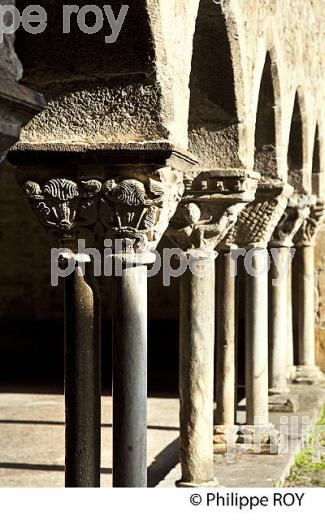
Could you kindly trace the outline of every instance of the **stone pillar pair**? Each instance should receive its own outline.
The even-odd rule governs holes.
[[[290,329],[292,317],[291,303],[291,282],[292,264],[295,254],[293,239],[310,211],[309,207],[310,196],[295,194],[289,198],[288,204],[283,216],[275,230],[270,245],[272,256],[269,283],[270,292],[269,299],[269,411],[294,412],[297,408],[297,399],[291,392],[289,396],[289,388],[287,383],[288,377],[292,370],[293,362],[293,344],[290,340]]]
[[[319,198],[310,207],[310,212],[300,228],[294,239],[296,254],[294,259],[293,270],[294,283],[296,288],[295,295],[292,304],[296,327],[295,336],[297,343],[295,357],[295,367],[292,378],[295,383],[305,383],[310,384],[324,379],[324,375],[316,365],[315,354],[315,304],[314,300],[315,294],[315,247],[317,232],[325,212],[325,201]]]
[[[293,192],[292,186],[278,182],[265,184],[260,182],[256,195],[256,199],[241,212],[236,224],[222,245],[240,249],[236,252],[223,253],[223,271],[227,276],[224,283],[227,290],[225,297],[229,304],[223,306],[219,298],[217,319],[219,323],[230,324],[224,331],[222,324],[217,335],[216,351],[217,363],[216,399],[217,405],[214,433],[214,449],[216,453],[224,453],[228,448],[230,443],[247,452],[252,453],[263,451],[277,453],[277,434],[269,424],[268,403],[268,281],[270,262],[268,244],[276,226],[280,220],[287,205],[288,198]],[[246,399],[246,426],[235,427],[235,384],[235,366],[236,324],[235,281],[230,279],[230,268],[231,256],[238,257],[242,254],[245,258],[245,373]],[[231,271],[236,272],[235,266]]]
[[[255,173],[242,170],[233,170],[227,171],[218,170],[200,173],[194,180],[185,179],[186,190],[168,232],[169,237],[183,251],[189,265],[180,282],[180,459],[182,470],[182,478],[177,484],[183,487],[206,486],[216,486],[217,482],[214,477],[213,450],[213,411],[214,377],[215,315],[215,266],[216,248],[235,223],[238,216],[245,206],[254,199],[259,176]]]
[[[89,163],[85,158],[79,165],[80,155],[72,153],[64,156],[64,168],[70,175],[57,175],[63,169],[60,154],[32,153],[34,165],[30,165],[23,152],[17,152],[12,158],[20,167],[19,181],[41,223],[47,231],[53,245],[60,248],[58,255],[61,269],[70,273],[65,278],[65,388],[66,412],[66,487],[98,487],[100,482],[100,303],[94,271],[97,276],[102,272],[104,258],[104,273],[113,276],[113,487],[147,487],[147,267],[155,261],[154,251],[169,224],[183,193],[182,170],[194,164],[194,159],[165,148],[160,151],[149,152],[125,151],[124,157],[125,163],[116,160],[116,153],[100,155],[94,162],[92,152]],[[77,239],[83,239],[82,249]]]

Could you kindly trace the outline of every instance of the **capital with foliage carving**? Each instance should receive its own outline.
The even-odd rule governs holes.
[[[315,244],[316,238],[319,227],[324,218],[325,212],[325,201],[322,199],[317,199],[310,207],[310,211],[308,216],[304,220],[299,230],[294,239],[295,247],[314,246]]]
[[[125,253],[144,253],[154,250],[157,246],[167,228],[181,198],[184,190],[182,174],[173,168],[169,167],[163,167],[152,170],[151,173],[124,169],[123,174],[103,182],[101,199],[100,216],[106,238],[117,240],[122,244],[120,252]]]
[[[53,178],[44,182],[43,184],[30,180],[23,184],[23,189],[32,206],[33,210],[40,222],[46,229],[50,237],[56,241],[62,247],[68,246],[73,249],[78,238],[85,238],[85,233],[89,235],[93,231],[98,219],[99,201],[99,197],[102,187],[102,183],[96,179],[75,181],[67,178]]]
[[[254,199],[256,190],[260,176],[254,172],[243,170],[214,170],[206,172],[202,172],[194,179],[189,178],[185,179],[185,192],[167,233],[172,242],[186,252],[196,249],[209,251],[213,252],[237,221],[238,216],[248,203]]]
[[[303,223],[310,215],[310,211],[311,197],[307,195],[303,195],[295,193],[288,199],[288,204],[280,221],[274,231],[271,242],[271,247],[286,247],[291,248],[294,244],[293,240]]]

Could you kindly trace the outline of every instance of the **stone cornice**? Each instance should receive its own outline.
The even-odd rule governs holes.
[[[169,160],[179,160],[192,167],[197,163],[197,159],[191,153],[168,141],[151,141],[146,142],[120,142],[122,143],[100,142],[94,144],[79,142],[18,143],[11,149],[10,158],[14,164],[32,164],[36,162],[61,164],[66,162],[77,164],[90,162],[120,164],[147,164],[152,163],[161,164]]]

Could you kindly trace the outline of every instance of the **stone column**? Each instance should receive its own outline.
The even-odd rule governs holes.
[[[294,354],[293,329],[293,324],[292,301],[292,263],[291,263],[288,271],[287,288],[287,378],[290,382],[295,371]]]
[[[213,440],[213,416],[214,344],[214,315],[215,287],[214,252],[205,256],[195,251],[188,253],[189,261],[195,264],[195,274],[189,268],[182,276],[180,282],[180,423],[180,460],[182,468],[182,486],[192,486],[213,483],[214,477],[214,468],[212,452]]]
[[[154,262],[156,258],[152,252],[157,246],[175,210],[183,192],[182,174],[170,167],[158,168],[133,165],[133,167],[125,166],[119,169],[119,176],[104,181],[102,192],[103,196],[100,217],[105,230],[105,236],[111,240],[111,257],[114,269],[113,288],[113,487],[147,487],[147,265]]]
[[[65,483],[66,487],[100,487],[101,399],[101,362],[100,337],[101,325],[100,298],[97,284],[92,275],[91,269],[92,265],[88,263],[86,268],[87,272],[84,277],[80,267],[75,267],[72,273],[65,278],[65,394],[66,432]]]
[[[114,276],[113,297],[113,487],[147,487],[147,482],[147,266],[143,264],[136,265],[125,261],[121,258],[121,276]]]
[[[203,172],[194,181],[185,179],[186,190],[167,235],[185,252],[188,264],[196,266],[196,275],[189,268],[182,276],[181,283],[180,304],[181,308],[180,321],[180,457],[182,471],[182,478],[176,485],[185,487],[204,486],[215,486],[213,458],[213,403],[214,381],[215,281],[214,251],[235,223],[239,214],[249,201],[253,200],[259,176],[253,173],[240,170],[228,171],[216,170],[212,172]],[[198,274],[210,265],[204,277]]]
[[[278,437],[273,427],[269,425],[268,394],[268,290],[269,252],[267,248],[273,233],[283,214],[293,190],[289,185],[281,183],[267,184],[261,183],[258,188],[255,201],[249,204],[240,214],[237,222],[229,239],[240,247],[244,256],[246,294],[245,329],[245,341],[246,363],[245,369],[246,391],[246,428],[238,427],[237,436],[238,448],[249,453],[277,452]]]
[[[139,273],[145,275],[148,264],[156,258],[153,253],[173,216],[184,191],[183,174],[195,164],[195,159],[165,144],[154,146],[130,146],[93,150],[82,155],[66,146],[63,164],[61,151],[37,150],[16,150],[12,158],[20,168],[20,181],[40,221],[47,229],[55,244],[60,246],[66,255],[81,255],[75,246],[77,238],[85,238],[87,242],[87,253],[96,259],[95,265],[100,274],[102,269],[100,253],[104,251],[104,276],[113,276],[114,290],[113,334],[114,376],[113,416],[114,459],[113,476],[114,486],[146,486],[147,461],[146,454],[146,336],[147,332],[146,315],[146,279],[138,286],[137,279]],[[89,420],[81,414],[83,405],[79,399],[73,404],[75,420]],[[85,380],[90,381],[93,365],[89,362],[85,369]],[[110,269],[113,260],[122,267],[120,275]],[[79,464],[77,447],[72,446],[68,450]],[[70,178],[57,176],[64,169],[70,172]],[[92,456],[97,458],[97,447],[93,445]],[[81,301],[74,304],[82,312]],[[85,342],[92,334],[84,332]],[[86,346],[81,342],[80,355]],[[92,345],[89,341],[87,349],[92,351]],[[73,293],[78,298],[79,287]],[[80,421],[75,429],[81,430]],[[79,334],[77,327],[73,334]],[[97,417],[94,409],[92,417]]]
[[[255,425],[258,417],[260,425],[268,425],[268,272],[266,266],[266,259],[268,255],[266,248],[255,248],[248,251],[252,254],[252,269],[257,272],[255,276],[246,271],[246,335],[245,339],[246,347],[246,368],[245,372],[246,386],[246,420],[248,425]]]
[[[311,207],[310,216],[304,222],[295,238],[296,254],[295,261],[295,271],[297,287],[298,307],[298,338],[297,361],[296,372],[294,378],[295,383],[310,383],[324,378],[322,373],[315,363],[315,324],[314,285],[315,281],[314,276],[314,259],[315,239],[319,225],[324,215],[324,201],[318,200],[316,204]]]
[[[269,284],[270,295],[269,296],[269,309],[270,313],[269,320],[269,350],[270,354],[269,363],[269,394],[281,394],[288,391],[286,374],[287,360],[287,350],[285,347],[285,340],[287,336],[287,296],[288,284],[287,277],[278,269],[279,264],[282,268],[289,265],[290,258],[290,251],[285,247],[274,248],[270,251],[271,255],[270,261],[271,261]],[[273,258],[276,254],[277,261]]]
[[[232,429],[236,420],[236,349],[237,345],[236,280],[232,256],[232,250],[220,252],[216,262],[217,267],[216,304],[216,318],[217,322],[216,327],[216,347],[215,366],[216,380],[215,384],[216,400],[216,407],[214,419],[214,453],[224,453],[226,449],[226,443],[232,433]]]
[[[299,229],[304,219],[309,213],[309,208],[305,197],[296,194],[290,197],[287,207],[281,219],[274,232],[269,246],[271,266],[269,280],[269,369],[269,411],[294,412],[297,407],[297,397],[289,393],[289,388],[287,384],[288,362],[293,364],[292,336],[290,343],[289,331],[292,335],[292,310],[288,308],[288,294],[291,302],[291,289],[288,285],[291,280],[291,264],[294,253],[293,246],[293,238]],[[285,339],[289,339],[289,344],[285,343]]]
[[[236,347],[236,303],[235,299],[236,291],[236,278],[232,271],[232,259],[231,252],[221,252],[217,260],[217,279],[218,281],[216,289],[217,295],[217,315],[216,360],[216,416],[215,424],[222,425],[233,425],[235,420],[235,369]]]
[[[271,266],[269,280],[269,390],[269,411],[284,412],[292,413],[296,411],[298,407],[297,397],[290,390],[288,384],[288,362],[293,362],[288,360],[288,354],[292,354],[292,345],[287,344],[288,336],[289,319],[288,312],[288,271],[292,258],[290,248],[284,247],[274,247],[271,252]],[[276,255],[277,261],[273,260]],[[291,334],[292,332],[292,323],[291,325]],[[281,266],[279,271],[278,265]]]
[[[315,312],[314,303],[314,246],[305,244],[297,248],[296,261],[298,268],[298,279],[297,281],[299,289],[298,295],[299,301],[299,313],[298,317],[299,329],[298,360],[298,364],[301,366],[315,367],[315,363],[314,312]]]
[[[93,225],[97,218],[97,209],[101,182],[94,180],[76,182],[68,178],[52,178],[45,180],[21,180],[22,187],[30,202],[35,213],[47,231],[52,244],[60,247],[58,254],[58,265],[52,264],[52,269],[61,269],[61,275],[65,280],[65,393],[66,415],[66,454],[65,477],[66,487],[99,487],[100,483],[100,308],[98,288],[92,277],[94,268],[85,249],[85,238],[90,239]],[[83,238],[82,254],[76,238]]]

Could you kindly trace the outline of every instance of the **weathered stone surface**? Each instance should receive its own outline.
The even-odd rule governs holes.
[[[20,32],[17,48],[23,64],[26,84],[44,91],[49,99],[48,109],[27,127],[22,137],[22,143],[103,143],[169,139],[191,149],[207,167],[245,167],[253,170],[255,124],[260,82],[267,50],[272,64],[276,112],[277,147],[276,154],[277,178],[286,178],[288,132],[297,85],[308,123],[305,129],[305,138],[312,141],[318,108],[322,106],[323,90],[320,86],[324,58],[322,53],[324,17],[323,2],[285,2],[277,0],[270,5],[269,0],[240,2],[234,0],[210,1],[139,0],[132,2],[119,38],[113,46],[103,43],[109,27],[94,35],[86,35],[78,31],[62,35],[62,0],[39,1],[47,7],[49,15],[48,29],[42,34],[33,36]],[[312,151],[308,150],[305,162],[307,169],[312,161]],[[121,2],[112,2],[114,12],[118,12]],[[24,7],[28,0],[19,0],[18,7]]]
[[[288,393],[269,395],[269,412],[274,412],[293,413],[298,411],[298,405],[299,405],[297,396],[293,394],[288,392]]]
[[[184,250],[198,249],[214,251],[237,221],[238,217],[248,204],[254,200],[260,174],[243,170],[217,170],[200,172],[195,179],[191,178],[185,178],[185,190],[181,201],[167,233],[172,242]]]
[[[318,366],[325,372],[325,252],[324,248],[325,238],[325,225],[323,224],[318,232],[315,251],[315,313],[316,335],[316,361]]]
[[[21,128],[24,125],[45,106],[44,100],[42,96],[23,86],[18,83],[22,75],[22,67],[14,48],[15,39],[14,34],[3,35],[1,32],[0,53],[0,161],[4,159],[6,153],[11,146],[18,141]],[[7,25],[10,21],[10,14],[7,12],[3,18],[3,22]],[[4,5],[14,5],[14,1],[10,0]]]
[[[203,486],[210,482],[213,486],[214,475],[213,462],[213,419],[214,335],[215,295],[215,281],[214,258],[212,258],[212,264],[207,267],[205,260],[197,260],[196,275],[189,270],[182,275],[180,283],[180,460],[182,468],[182,477],[178,485],[187,486]]]
[[[278,431],[271,424],[267,424],[263,427],[258,427],[250,425],[234,425],[230,427],[224,426],[214,426],[214,436],[213,440],[214,444],[214,454],[228,454],[236,458],[238,455],[261,454],[272,454],[277,455],[281,449],[280,444],[280,436]]]
[[[12,34],[8,35],[4,35],[2,44],[0,41],[0,71],[1,79],[12,81],[19,81],[22,76],[22,67],[21,63],[18,58],[14,48],[15,36]],[[15,0],[8,0],[4,5],[15,5]],[[9,17],[8,13],[4,18],[5,23],[8,23]]]

